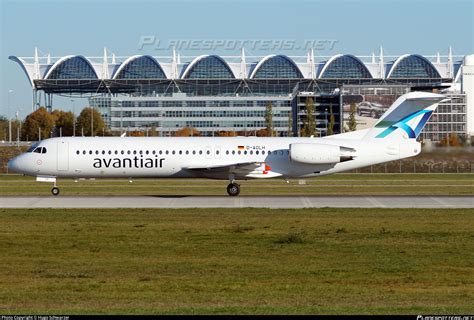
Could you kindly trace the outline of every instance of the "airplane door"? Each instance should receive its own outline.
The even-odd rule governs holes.
[[[60,171],[65,171],[69,170],[69,153],[68,142],[64,141],[61,141],[57,143],[57,170]]]

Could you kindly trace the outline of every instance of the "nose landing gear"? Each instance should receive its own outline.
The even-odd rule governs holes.
[[[53,196],[58,196],[60,192],[60,189],[57,187],[56,182],[55,180],[52,190],[51,188],[51,192]]]
[[[59,195],[60,191],[58,187],[53,187],[51,190],[52,195],[56,196]]]

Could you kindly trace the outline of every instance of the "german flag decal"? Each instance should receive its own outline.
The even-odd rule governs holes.
[[[238,150],[244,150],[245,148],[245,146],[238,146]]]

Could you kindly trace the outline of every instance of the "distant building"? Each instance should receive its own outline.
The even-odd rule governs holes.
[[[47,107],[51,107],[53,94],[69,95],[91,94],[90,103],[100,111],[112,131],[155,129],[159,135],[172,135],[182,127],[194,127],[207,136],[215,135],[219,131],[233,131],[242,134],[251,134],[265,127],[265,105],[272,103],[274,128],[278,136],[298,135],[305,113],[305,102],[311,96],[315,104],[316,136],[324,136],[328,131],[330,113],[334,116],[333,132],[338,133],[344,130],[343,117],[347,113],[341,95],[345,91],[364,90],[369,91],[392,90],[399,94],[411,90],[441,90],[457,83],[463,83],[463,91],[448,93],[455,98],[449,105],[445,103],[429,122],[423,137],[437,141],[451,129],[461,135],[472,134],[474,129],[472,98],[472,64],[468,55],[465,59],[463,68],[463,56],[453,56],[450,49],[448,56],[424,56],[416,54],[397,56],[385,56],[381,50],[380,55],[360,56],[338,54],[331,57],[315,56],[311,49],[306,56],[269,55],[264,57],[247,57],[243,50],[240,56],[203,55],[196,57],[181,57],[174,52],[171,57],[154,57],[147,55],[137,55],[129,57],[118,57],[105,51],[103,57],[86,57],[79,55],[60,57],[39,57],[36,50],[34,57],[9,57],[19,63],[32,85],[34,108],[40,105],[38,92],[43,91]],[[378,112],[357,115],[365,118],[380,116]],[[370,107],[381,109],[374,101]]]

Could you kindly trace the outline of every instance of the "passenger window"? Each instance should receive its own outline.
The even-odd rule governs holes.
[[[79,149],[78,151],[77,149],[76,154],[79,155],[80,153]]]
[[[256,151],[256,155],[259,155],[259,151]]]
[[[227,149],[226,154],[227,155],[229,155],[229,151]]]
[[[96,149],[95,154],[98,155],[99,153],[98,149],[97,151]]]
[[[168,149],[167,151],[166,149],[165,154],[168,155],[169,153]]]
[[[128,149],[127,154],[130,155],[131,153],[130,149],[129,151]]]
[[[186,155],[190,154],[189,153],[188,149],[187,151],[186,149]]]
[[[219,155],[219,151],[217,149],[216,151],[216,155]]]
[[[250,154],[253,155],[253,151],[251,149]]]
[[[235,150],[233,150],[232,153],[232,155],[235,155]]]
[[[201,151],[200,149],[199,154],[202,155],[203,151],[202,153],[202,149]]]
[[[179,150],[179,155],[183,154],[182,153],[182,150]]]
[[[115,153],[116,156],[118,154],[118,150],[115,150],[114,154]]]
[[[210,153],[209,149],[208,151],[207,149],[206,154],[209,155]]]
[[[85,149],[83,152],[83,155],[87,154],[86,153]]]
[[[262,155],[265,155],[265,150],[263,150],[262,153]]]
[[[121,150],[121,154],[123,155],[125,153],[124,150]]]
[[[193,149],[192,154],[195,155],[196,153],[195,149],[194,151]]]
[[[133,154],[136,155],[137,153],[136,149],[135,151],[134,149]]]
[[[172,152],[173,156],[175,154],[175,150],[173,150]]]
[[[162,154],[162,150],[159,150],[159,154],[161,155]]]
[[[111,149],[110,151],[109,149],[108,154],[111,155],[112,153]]]
[[[149,153],[149,151],[147,149],[145,153],[146,153],[147,156]]]
[[[240,149],[238,152],[239,156],[241,153]]]
[[[104,156],[106,152],[104,151],[106,150],[102,150],[102,153]]]
[[[244,155],[247,155],[247,151],[244,151]]]

